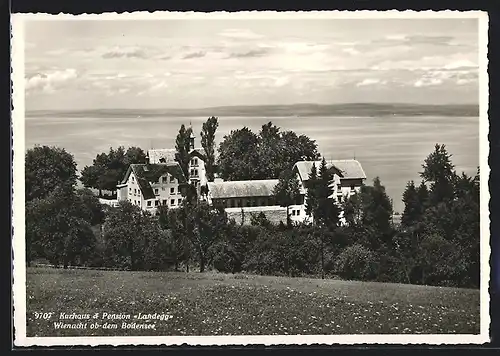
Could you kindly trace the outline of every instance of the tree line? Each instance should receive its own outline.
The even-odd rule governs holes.
[[[76,189],[77,172],[73,156],[63,149],[55,147],[36,147],[26,152],[26,234],[27,262],[42,258],[57,266],[83,265],[93,267],[110,267],[127,270],[215,270],[231,273],[243,272],[292,276],[313,275],[324,278],[338,277],[347,279],[478,288],[479,284],[479,172],[473,177],[457,172],[444,145],[437,145],[423,162],[418,184],[409,181],[402,197],[405,205],[400,225],[393,223],[393,208],[379,177],[339,205],[330,199],[332,174],[324,159],[309,174],[306,210],[313,218],[311,224],[294,224],[290,221],[276,225],[268,221],[264,214],[252,215],[252,225],[242,225],[228,219],[226,212],[198,200],[195,193],[188,195],[180,208],[172,209],[162,206],[154,216],[127,202],[121,202],[117,208],[101,206],[94,194],[87,189]],[[313,141],[294,134],[282,134],[278,128],[271,124],[265,125],[257,136],[247,128],[233,131],[219,144],[219,162],[213,153],[212,172],[232,179],[280,178],[274,193],[277,202],[284,207],[293,204],[299,197],[299,185],[292,172],[293,161],[299,156],[309,160],[321,158]],[[282,147],[273,151],[278,162],[274,162],[271,169],[241,170],[250,157],[269,154],[272,147]],[[111,150],[107,157],[128,157],[128,162],[144,159],[139,148]],[[242,142],[253,141],[258,141],[253,152],[230,158],[229,152],[244,149]],[[210,129],[202,133],[214,148],[217,118],[210,119]],[[177,142],[178,159],[182,160],[182,148],[190,133],[181,127]],[[282,144],[294,136],[305,145],[289,147]]]

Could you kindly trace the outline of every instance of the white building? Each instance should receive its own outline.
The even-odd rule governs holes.
[[[146,164],[132,164],[128,169],[121,183],[117,187],[117,202],[127,200],[147,211],[155,213],[158,206],[165,205],[171,208],[175,208],[181,205],[183,198],[182,190],[186,182],[185,177],[180,166],[176,161],[172,163]]]
[[[218,207],[224,207],[229,219],[234,219],[237,223],[248,224],[251,222],[251,216],[263,213],[270,222],[277,223],[281,222],[286,223],[286,208],[277,205],[273,194],[274,188],[278,184],[278,179],[262,180],[232,181],[224,181],[216,178],[214,182],[208,182],[208,203]]]
[[[366,179],[365,173],[360,163],[356,160],[327,160],[327,167],[333,175],[333,180],[331,184],[333,192],[330,197],[339,203],[360,191],[361,187]],[[299,182],[301,196],[299,200],[300,204],[289,206],[291,221],[300,222],[311,222],[311,217],[306,214],[307,192],[307,184],[309,180],[309,176],[314,163],[319,176],[319,169],[321,165],[321,161],[299,161],[294,165],[293,170]]]
[[[204,148],[195,148],[195,137],[194,133],[191,133],[190,142],[190,149],[189,156],[190,154],[189,175],[189,182],[197,188],[198,195],[201,195],[201,187],[206,185],[208,181],[205,166],[206,156]],[[150,164],[165,164],[176,163],[175,159],[176,155],[176,148],[171,148],[169,149],[152,149],[148,150],[148,160]]]

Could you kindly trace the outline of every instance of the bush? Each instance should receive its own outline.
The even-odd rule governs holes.
[[[376,261],[374,253],[361,245],[355,244],[344,249],[337,257],[335,264],[335,272],[341,277],[347,279],[351,279],[368,280],[373,279],[376,273]]]
[[[226,241],[220,241],[214,245],[210,251],[213,257],[213,266],[217,271],[225,273],[235,273],[241,271],[241,263],[239,259],[231,245]]]

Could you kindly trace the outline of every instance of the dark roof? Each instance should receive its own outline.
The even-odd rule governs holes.
[[[328,168],[335,169],[338,173],[341,179],[366,179],[365,173],[359,161],[355,160],[327,160],[326,162]],[[314,162],[319,174],[319,168],[321,164],[321,161],[298,161],[295,165],[302,180],[307,181],[312,167]]]
[[[185,177],[179,164],[176,161],[175,163],[159,164],[131,164],[121,183],[125,183],[128,179],[132,171],[133,171],[145,200],[146,199],[154,199],[155,195],[150,183],[155,183],[159,181],[160,177],[167,173],[177,178],[180,183],[185,183],[186,181]]]
[[[270,180],[258,180],[238,181],[216,182],[208,182],[208,188],[212,198],[217,199],[251,197],[259,197],[272,196],[274,188],[278,182],[277,178]]]

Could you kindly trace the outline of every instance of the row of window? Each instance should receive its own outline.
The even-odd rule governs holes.
[[[191,166],[198,166],[198,158],[192,158],[190,164],[191,162]]]
[[[140,199],[139,201],[137,200],[132,201],[132,199],[129,200],[134,204],[138,206],[140,206]],[[170,199],[170,204],[171,206],[175,206],[176,204],[176,199]],[[152,201],[150,200],[149,199],[146,203],[147,207],[152,207]],[[155,200],[154,203],[155,207],[156,207],[160,205],[160,201],[159,200]],[[165,200],[162,200],[162,205],[167,205],[167,199],[163,199]],[[182,203],[182,199],[177,199],[177,205],[179,205]]]
[[[276,204],[272,198],[255,198],[253,199],[219,199],[214,202],[216,204],[225,206],[229,208],[240,207],[246,207],[267,206],[271,206]]]
[[[300,210],[298,209],[292,209],[291,211],[291,215],[294,216],[300,216]]]
[[[176,205],[176,200],[174,199],[170,199],[170,205],[172,206]],[[160,204],[160,200],[155,200],[154,203],[155,207],[159,206]],[[147,207],[152,207],[152,202],[153,201],[149,200],[147,202]],[[165,200],[162,200],[162,205],[167,205],[167,199],[163,199]],[[182,202],[182,199],[178,198],[180,199],[177,199],[177,203],[179,206]]]
[[[175,189],[175,187],[171,187],[170,190],[170,195],[174,195],[176,194]],[[155,188],[154,190],[154,194],[157,195],[159,195],[159,188]],[[177,194],[181,194],[181,191],[179,187],[178,186]],[[166,190],[164,189],[166,188],[162,187],[162,191]]]

